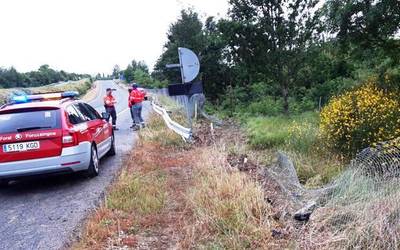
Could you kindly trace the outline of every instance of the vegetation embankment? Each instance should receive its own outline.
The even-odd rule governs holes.
[[[198,123],[195,127],[196,140],[194,145],[184,145],[181,138],[166,128],[161,118],[157,116],[152,117],[147,128],[139,132],[140,141],[123,171],[106,196],[105,203],[90,217],[80,242],[74,245],[73,249],[84,249],[122,247],[130,247],[160,249],[170,248],[241,249],[301,248],[312,249],[357,248],[396,249],[400,234],[400,229],[397,222],[399,218],[399,206],[396,202],[400,194],[397,187],[398,171],[394,170],[391,175],[378,175],[376,169],[383,165],[373,165],[361,158],[360,163],[328,176],[334,183],[329,193],[325,193],[319,198],[318,209],[311,216],[308,223],[293,220],[293,213],[298,205],[296,201],[302,194],[295,194],[284,186],[294,184],[282,182],[289,173],[270,172],[278,166],[272,149],[264,146],[271,145],[292,152],[302,153],[305,158],[316,159],[326,157],[329,153],[322,154],[315,142],[323,143],[317,124],[318,118],[311,112],[304,121],[298,117],[264,118],[250,122],[249,128],[243,129],[228,121],[224,127],[214,129],[204,122]],[[294,134],[290,136],[283,132],[283,139],[266,139],[261,142],[255,141],[252,136],[266,131],[261,129],[257,132],[257,124],[274,123],[287,126],[281,129],[293,134],[296,129],[310,131],[309,135]],[[386,156],[395,156],[398,152],[389,147]],[[321,186],[327,179],[313,185]],[[367,164],[367,169],[360,167],[362,163]],[[177,112],[176,119],[184,118]],[[316,169],[320,175],[324,170]],[[296,128],[301,121],[301,129]],[[163,104],[168,108],[168,101]],[[250,136],[246,136],[246,129]]]
[[[232,139],[229,145],[212,145],[199,139],[197,146],[184,144],[181,138],[166,128],[162,119],[158,116],[152,116],[147,128],[139,132],[140,140],[126,166],[106,196],[104,204],[93,214],[86,225],[81,241],[73,246],[74,249],[84,249],[122,247],[126,246],[156,249],[177,248],[183,249],[192,248],[218,248],[241,249],[247,247],[266,247],[270,245],[271,231],[276,222],[269,221],[270,205],[265,201],[261,187],[256,181],[228,166],[226,160],[229,147],[234,145],[232,138],[240,135],[225,134],[226,138]]]
[[[82,96],[86,94],[92,87],[92,81],[88,78],[76,81],[72,81],[66,84],[58,85],[47,85],[39,87],[25,88],[0,89],[0,104],[5,103],[12,95],[16,95],[24,93],[30,94],[41,93],[59,92],[68,91],[76,91]]]

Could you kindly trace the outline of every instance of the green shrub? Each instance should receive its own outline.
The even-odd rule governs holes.
[[[305,96],[299,100],[292,98],[289,101],[289,112],[292,114],[301,114],[305,112],[311,111],[315,111],[317,108],[317,104],[318,106],[317,100],[313,100],[309,98],[311,97]]]
[[[250,103],[247,108],[245,107],[244,106],[244,111],[249,113],[253,115],[254,115],[275,116],[283,113],[283,105],[281,99],[278,98],[278,99],[268,96],[259,101]]]

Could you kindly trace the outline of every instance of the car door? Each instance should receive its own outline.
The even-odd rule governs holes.
[[[88,122],[75,105],[71,104],[65,108],[68,118],[69,122],[72,124],[76,132],[80,132],[78,133],[77,133],[79,144],[80,142],[84,142],[86,141],[91,142],[91,136],[89,130],[89,126]]]
[[[102,124],[103,130],[103,139],[106,140],[110,140],[110,139],[112,135],[112,129],[109,123],[101,117],[101,116],[93,107],[86,103],[83,103],[83,104],[95,118],[96,119]]]
[[[82,114],[88,121],[89,130],[95,143],[96,143],[99,156],[100,157],[101,157],[106,154],[110,147],[110,141],[106,139],[104,131],[104,121],[102,120],[100,115],[96,112],[94,112],[88,104],[81,102],[76,104],[75,104],[79,110]]]

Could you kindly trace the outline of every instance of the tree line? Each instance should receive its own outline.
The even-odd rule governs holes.
[[[144,61],[140,61],[132,60],[132,62],[123,70],[120,69],[119,65],[115,65],[113,69],[112,76],[115,79],[123,78],[127,83],[135,82],[139,84],[143,87],[150,88],[162,88],[167,86],[168,82],[165,80],[159,80],[151,75],[148,67]]]
[[[55,83],[62,81],[67,81],[71,80],[73,81],[78,80],[84,78],[90,78],[90,75],[84,74],[69,73],[62,70],[60,71],[55,70],[49,67],[49,65],[41,65],[38,70],[25,73],[21,73],[17,71],[14,67],[6,68],[0,68],[0,88],[19,88],[36,87],[50,84]]]
[[[186,47],[193,50],[199,55],[201,63],[201,73],[199,77],[204,84],[207,97],[215,106],[233,113],[242,111],[264,115],[286,114],[316,109],[328,101],[330,97],[339,94],[360,84],[370,76],[384,77],[391,73],[391,79],[398,79],[392,84],[400,86],[400,0],[390,0],[363,1],[355,0],[328,0],[324,1],[312,0],[229,0],[229,10],[226,18],[218,19],[209,16],[204,22],[193,9],[182,10],[180,18],[171,25],[167,34],[168,40],[151,76],[152,78],[170,83],[180,82],[179,71],[164,68],[166,64],[178,62],[177,47]]]

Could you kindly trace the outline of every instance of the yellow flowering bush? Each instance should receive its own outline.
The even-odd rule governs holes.
[[[330,145],[349,155],[356,153],[359,150],[369,146],[372,146],[379,142],[386,141],[400,136],[400,110],[399,93],[385,90],[377,86],[377,78],[371,78],[363,86],[332,99],[328,104],[321,112],[320,127],[321,134]]]

